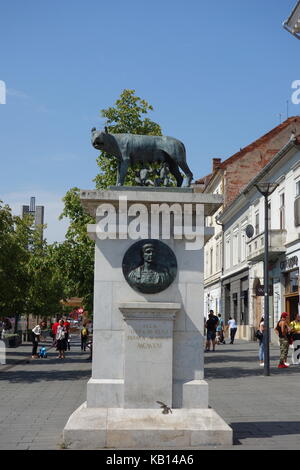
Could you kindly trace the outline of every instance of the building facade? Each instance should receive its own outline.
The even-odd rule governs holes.
[[[247,185],[273,158],[290,139],[292,135],[298,135],[300,131],[300,116],[290,118],[234,155],[221,163],[221,159],[213,159],[213,166],[211,174],[196,181],[204,192],[223,195],[224,203],[218,211],[206,220],[206,225],[214,228],[215,234],[205,245],[204,297],[204,308],[206,313],[211,309],[221,314],[226,322],[231,312],[238,312],[237,319],[239,325],[238,336],[245,339],[249,338],[249,313],[252,300],[249,286],[247,257],[246,252],[247,248],[245,232],[241,229],[247,227],[248,221],[246,216],[239,222],[241,233],[235,229],[233,237],[237,240],[240,236],[242,242],[239,251],[231,250],[232,264],[228,265],[229,261],[228,252],[232,241],[225,237],[224,224],[217,218],[235,199],[238,195]],[[225,288],[223,284],[224,274],[229,278],[233,277]],[[235,268],[238,264],[238,259],[242,263],[241,272],[237,272]],[[232,287],[230,292],[234,293],[234,297],[229,295],[229,285]],[[258,214],[254,215],[258,222]]]
[[[264,198],[255,186],[261,182],[273,182],[277,183],[277,189],[268,197],[269,215],[268,221],[269,231],[269,284],[268,288],[269,300],[269,315],[270,327],[274,328],[284,310],[288,312],[290,321],[294,319],[299,310],[300,220],[300,138],[292,138],[241,192],[239,196],[225,209],[219,219],[224,228],[225,249],[224,254],[224,270],[221,279],[225,318],[229,315],[234,316],[239,324],[240,336],[246,339],[251,339],[260,322],[261,317],[265,315],[264,308]]]

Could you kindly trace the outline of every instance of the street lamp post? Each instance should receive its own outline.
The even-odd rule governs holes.
[[[268,205],[268,198],[275,190],[279,185],[276,183],[267,183],[259,183],[255,185],[257,189],[264,197],[264,375],[269,377],[270,373],[270,360],[269,347],[270,337],[269,314],[269,274],[268,270],[269,260],[269,219],[268,214],[269,210]]]

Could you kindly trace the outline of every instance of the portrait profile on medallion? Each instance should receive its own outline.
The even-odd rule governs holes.
[[[133,244],[127,251],[124,256],[122,265],[124,277],[130,286],[135,290],[144,293],[154,294],[165,290],[175,279],[177,272],[177,261],[174,253],[166,244],[158,240],[151,239],[141,240]]]

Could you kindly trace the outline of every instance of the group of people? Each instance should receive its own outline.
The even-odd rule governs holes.
[[[279,361],[278,368],[288,368],[289,364],[287,360],[289,349],[290,344],[297,340],[300,341],[300,315],[298,314],[295,319],[295,320],[289,323],[288,319],[289,315],[285,312],[283,312],[274,330],[277,335],[279,339],[280,353],[280,357]],[[262,317],[259,326],[256,336],[259,341],[259,357],[260,365],[264,367],[264,350],[265,346],[264,337],[265,332],[264,317]]]
[[[61,318],[54,323],[51,328],[51,336],[53,340],[52,346],[56,346],[56,351],[58,351],[57,359],[65,359],[65,352],[70,349],[70,322],[65,318]],[[42,330],[46,328],[46,321],[42,321],[32,329],[32,358],[35,359],[39,357],[37,353],[38,345],[41,338]],[[86,349],[90,332],[89,333],[87,322],[85,322],[81,329],[81,350],[86,352]]]
[[[300,341],[300,315],[298,314],[295,319],[291,322],[288,321],[289,316],[287,312],[283,312],[274,330],[277,335],[279,339],[280,353],[280,357],[279,361],[278,368],[288,368],[289,364],[287,360],[289,350],[289,346],[295,341]],[[259,342],[259,360],[260,366],[264,366],[265,330],[264,317],[262,317],[260,321],[258,329],[256,333],[256,337]]]
[[[225,327],[221,314],[215,315],[213,310],[210,310],[209,313],[208,318],[205,322],[205,327],[207,331],[205,352],[215,351],[215,347],[216,343],[221,344],[226,344],[225,339],[225,331],[229,330],[230,344],[233,344],[237,330],[237,325],[235,319],[231,317],[229,317],[228,323]]]
[[[287,360],[289,350],[289,346],[295,341],[300,340],[300,316],[298,313],[295,319],[289,323],[288,319],[289,317],[287,312],[283,312],[279,321],[276,326],[275,331],[279,338],[280,352],[280,358],[278,368],[285,368],[289,367]]]

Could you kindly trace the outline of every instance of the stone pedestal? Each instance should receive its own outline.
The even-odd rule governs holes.
[[[202,445],[229,445],[232,440],[232,431],[213,410],[208,409],[208,386],[204,379],[203,352],[204,347],[203,328],[203,242],[212,235],[212,230],[204,228],[204,217],[216,211],[222,201],[220,196],[196,193],[191,189],[171,188],[153,189],[119,188],[111,191],[82,191],[81,200],[87,211],[96,217],[96,225],[88,226],[88,231],[95,244],[94,316],[92,376],[87,385],[87,402],[72,414],[64,430],[64,440],[69,447],[79,448],[126,447],[131,448],[180,447],[192,447]],[[127,283],[122,270],[122,261],[126,252],[137,241],[128,236],[127,230],[137,211],[142,222],[149,221],[148,234],[142,227],[143,239],[154,238],[153,234],[172,250],[177,260],[177,276],[170,286],[158,293],[147,294],[136,291]],[[191,235],[180,237],[181,226],[189,220],[189,234],[200,222],[202,229],[202,243],[193,249]],[[112,208],[112,224],[108,224],[106,235],[99,228],[106,213]],[[173,413],[163,414],[158,401],[171,408]],[[157,214],[161,213],[163,218],[170,215],[170,207],[175,215],[161,222]],[[169,222],[171,236],[165,237]]]
[[[124,386],[124,408],[154,408],[157,400],[167,403],[172,403],[173,337],[173,326],[176,312],[180,310],[181,304],[173,303],[139,302],[120,303],[119,308],[123,315],[125,323]]]

